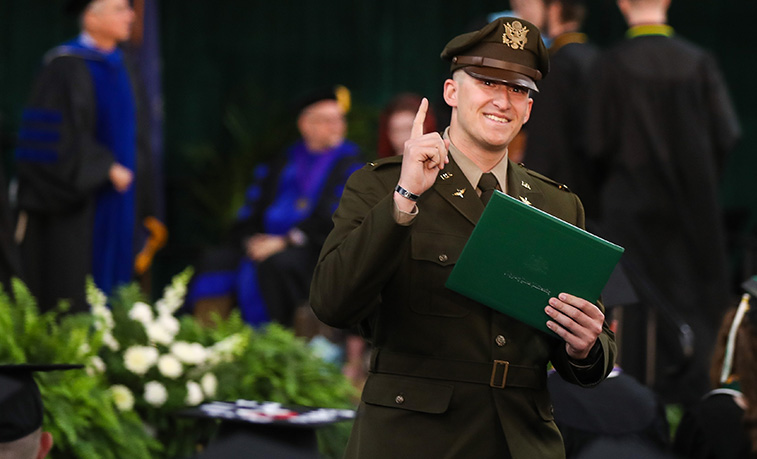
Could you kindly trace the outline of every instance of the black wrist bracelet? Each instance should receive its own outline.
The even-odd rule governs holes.
[[[416,201],[419,199],[420,195],[412,193],[399,185],[395,186],[395,191],[401,195],[403,197],[408,199],[412,201]]]

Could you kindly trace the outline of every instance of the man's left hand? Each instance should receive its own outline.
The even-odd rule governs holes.
[[[267,234],[255,234],[247,240],[246,248],[248,257],[257,262],[261,262],[269,257],[282,251],[287,247],[287,239],[283,236]]]
[[[585,300],[569,294],[562,293],[556,298],[550,298],[549,304],[544,311],[553,319],[547,322],[547,326],[565,340],[567,355],[574,360],[581,360],[587,358],[598,337],[603,332],[604,314],[597,306]]]

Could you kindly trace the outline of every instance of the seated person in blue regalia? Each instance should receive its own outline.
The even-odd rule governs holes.
[[[343,87],[313,92],[301,101],[297,117],[297,126],[302,138],[270,163],[260,165],[255,169],[253,182],[246,192],[245,203],[239,211],[230,239],[236,244],[230,251],[217,250],[207,255],[200,265],[201,272],[193,281],[188,298],[189,306],[205,298],[234,296],[244,319],[253,326],[272,320],[287,326],[293,326],[295,308],[307,301],[311,277],[322,245],[332,226],[331,216],[336,208],[346,180],[360,166],[358,146],[345,139],[346,126],[345,114],[349,107],[349,92]]]

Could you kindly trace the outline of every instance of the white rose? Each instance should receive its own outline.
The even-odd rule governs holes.
[[[200,343],[190,343],[182,341],[179,341],[171,345],[170,351],[174,355],[181,361],[187,364],[193,365],[197,365],[205,362],[208,352]]]
[[[124,352],[124,363],[126,368],[130,371],[138,375],[143,375],[158,361],[158,352],[155,348],[147,346],[132,346]]]
[[[172,334],[162,326],[162,324],[156,321],[145,325],[145,330],[148,337],[149,341],[153,343],[157,343],[165,345],[169,345],[174,339],[174,334]]]
[[[193,381],[188,381],[186,385],[187,395],[184,402],[188,405],[193,406],[200,404],[204,399],[202,389],[198,383]]]
[[[161,407],[166,401],[168,397],[168,393],[165,387],[160,383],[156,381],[151,381],[145,384],[144,398],[146,402],[155,407]]]
[[[103,336],[103,342],[111,351],[115,352],[119,350],[120,349],[120,345],[119,343],[111,333],[112,332],[105,332]]]
[[[152,322],[154,315],[151,307],[147,304],[143,302],[137,302],[133,304],[133,305],[128,315],[130,319],[146,324]]]
[[[109,389],[114,402],[117,408],[121,411],[129,411],[133,409],[134,401],[134,397],[130,390],[126,386],[122,385],[113,385]]]
[[[177,358],[170,354],[163,354],[159,359],[157,363],[158,369],[162,375],[168,378],[173,379],[177,379],[181,375],[183,371],[183,367],[181,363]]]
[[[202,388],[205,395],[211,398],[215,396],[217,389],[218,382],[217,379],[213,373],[207,373],[200,379],[200,384]]]

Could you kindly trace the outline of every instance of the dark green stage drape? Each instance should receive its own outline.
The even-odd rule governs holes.
[[[438,56],[447,40],[482,20],[486,13],[507,9],[507,1],[392,0],[372,1],[337,0],[304,2],[247,0],[159,0],[161,16],[165,113],[165,159],[167,220],[171,242],[157,259],[155,284],[162,285],[168,277],[194,261],[199,248],[218,239],[238,204],[252,164],[276,152],[296,136],[289,108],[293,98],[311,88],[339,83],[352,90],[353,110],[350,115],[350,137],[360,143],[368,157],[373,155],[379,107],[398,91],[413,91],[428,96],[444,125],[447,121],[440,90],[448,69]],[[734,216],[732,225],[736,235],[743,236],[753,226],[757,209],[757,194],[751,185],[757,165],[757,125],[757,92],[750,80],[757,66],[753,57],[754,41],[750,33],[751,19],[757,16],[757,3],[752,0],[674,0],[669,19],[679,34],[711,50],[721,63],[741,118],[745,136],[729,162],[722,196],[730,215],[742,215],[743,224]],[[13,171],[11,150],[18,118],[43,51],[78,32],[75,19],[62,15],[63,0],[0,0],[0,114],[3,118],[1,149],[8,170]],[[625,26],[612,0],[589,0],[590,11],[585,28],[593,40],[603,46],[622,39]]]

